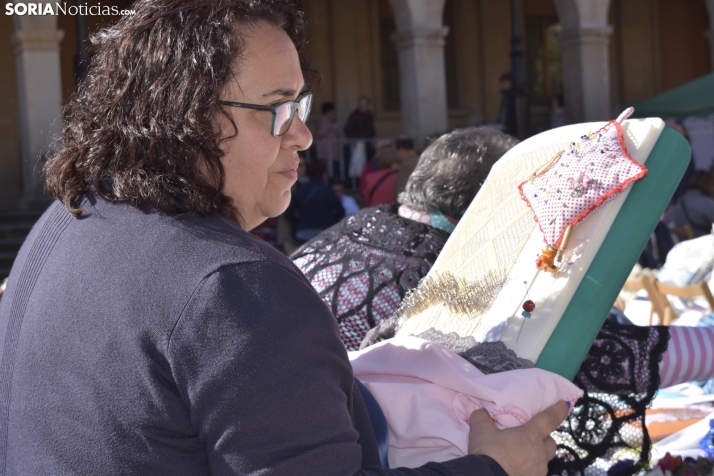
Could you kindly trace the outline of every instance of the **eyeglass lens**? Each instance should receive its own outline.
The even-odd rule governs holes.
[[[275,118],[273,134],[277,136],[284,135],[290,128],[293,118],[294,113],[296,110],[300,119],[305,122],[309,116],[312,100],[312,95],[308,95],[301,98],[299,102],[287,102],[277,107],[275,111]]]

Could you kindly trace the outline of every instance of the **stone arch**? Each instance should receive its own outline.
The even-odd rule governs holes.
[[[559,20],[564,28],[568,27],[571,28],[576,28],[580,25],[578,9],[574,0],[552,0],[557,12]]]
[[[607,26],[609,7],[612,0],[553,0],[563,28],[598,28]]]
[[[407,31],[412,29],[429,27],[433,28],[442,26],[442,19],[443,11],[446,0],[388,0],[394,12],[398,32]]]

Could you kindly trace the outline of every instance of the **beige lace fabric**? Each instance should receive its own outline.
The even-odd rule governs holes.
[[[547,163],[568,145],[563,141],[527,151],[506,161],[500,161],[495,165],[486,181],[444,248],[430,273],[419,286],[438,287],[438,281],[450,272],[458,276],[475,289],[502,285],[536,226],[532,211],[521,198],[518,185]],[[436,299],[428,312],[421,312],[415,317],[405,320],[397,335],[418,335],[432,328],[445,333],[455,332],[462,337],[476,335],[479,325],[486,325],[479,318],[492,302],[482,302],[478,309],[464,313]],[[399,314],[415,314],[408,309],[412,304],[407,298]]]

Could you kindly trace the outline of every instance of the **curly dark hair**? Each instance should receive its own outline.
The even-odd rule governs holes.
[[[67,106],[65,126],[56,151],[49,156],[44,166],[44,179],[49,195],[63,202],[72,215],[81,215],[80,199],[90,191],[111,202],[126,203],[139,208],[150,207],[166,213],[219,214],[240,223],[240,214],[221,191],[224,183],[224,169],[221,163],[220,137],[214,119],[221,113],[233,123],[234,137],[239,129],[219,104],[219,96],[225,84],[240,73],[230,66],[238,64],[249,29],[260,22],[267,22],[284,30],[294,43],[299,55],[307,88],[314,86],[320,79],[304,57],[305,23],[302,15],[289,0],[140,0],[132,7],[136,14],[122,18],[116,25],[100,32],[92,40],[96,52],[86,77]]]
[[[440,137],[427,147],[420,157],[417,166],[410,176],[404,191],[398,197],[398,202],[414,209],[428,211],[437,210],[458,219],[462,217],[488,175],[493,164],[519,141],[515,138],[489,127],[472,127],[456,130]]]

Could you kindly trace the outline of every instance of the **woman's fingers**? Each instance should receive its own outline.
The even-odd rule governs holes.
[[[548,456],[548,461],[550,461],[555,455],[557,449],[557,445],[553,438],[549,436],[544,441],[545,451]]]
[[[485,409],[482,408],[477,410],[473,411],[470,417],[470,422],[472,429],[477,426],[483,430],[482,426],[487,427],[492,426],[495,430],[495,424],[493,420]]]
[[[556,404],[537,414],[528,422],[524,425],[536,431],[543,439],[549,436],[554,431],[555,431],[567,416],[569,411],[569,408],[566,402],[561,401]]]
[[[503,430],[498,429],[486,410],[482,409],[473,412],[470,417],[471,431],[469,446],[469,453],[486,455],[491,457],[500,464],[509,476],[544,476],[547,471],[547,463],[554,457],[557,447],[555,441],[549,436],[560,424],[568,414],[568,407],[565,402],[561,402],[537,414],[526,424],[516,427]]]

